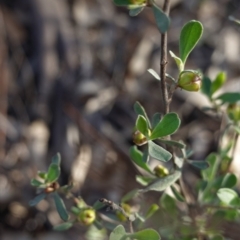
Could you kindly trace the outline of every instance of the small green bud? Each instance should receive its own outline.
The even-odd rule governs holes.
[[[133,141],[136,145],[140,146],[146,144],[148,140],[147,141],[147,137],[138,130],[136,130],[133,134]],[[149,136],[151,135],[151,131],[149,129]]]
[[[169,175],[169,170],[160,164],[156,166],[153,171],[154,171],[155,175],[160,178],[164,177],[168,175]]]
[[[94,209],[84,209],[79,213],[78,218],[78,219],[82,224],[87,226],[91,224],[95,221],[96,217],[96,213]]]
[[[240,105],[236,103],[231,103],[233,104],[229,104],[227,108],[227,112],[228,116],[232,121],[237,122],[240,120]]]
[[[129,204],[125,203],[121,203],[121,206],[127,215],[130,215],[131,211],[131,206]],[[117,218],[121,221],[124,222],[128,220],[126,216],[120,211],[117,211],[116,214]]]
[[[179,87],[187,91],[199,91],[201,87],[202,82],[201,75],[198,71],[187,70],[182,72],[181,71],[178,82],[178,87]]]

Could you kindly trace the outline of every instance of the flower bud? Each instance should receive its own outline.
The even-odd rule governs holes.
[[[179,78],[178,83],[178,87],[179,87],[187,91],[199,91],[201,87],[202,82],[201,75],[199,72],[190,70],[185,71],[181,72]]]
[[[229,104],[227,108],[227,112],[228,116],[232,121],[237,122],[240,120],[240,105],[236,103],[232,103],[234,104]]]
[[[138,130],[136,130],[133,134],[133,142],[137,145],[139,146],[143,145],[147,143],[147,137],[144,135]]]
[[[122,211],[117,211],[116,214],[117,218],[121,221],[124,222],[128,220],[126,215],[121,212]],[[129,204],[123,203],[122,202],[121,206],[127,215],[130,215],[131,211],[131,208]]]
[[[163,166],[159,164],[159,165],[156,166],[153,171],[154,171],[155,175],[160,178],[164,177],[168,175],[169,175],[169,170]]]
[[[87,225],[86,226],[91,224],[95,221],[96,217],[96,213],[94,209],[84,209],[79,213],[78,218],[78,219],[83,225]]]

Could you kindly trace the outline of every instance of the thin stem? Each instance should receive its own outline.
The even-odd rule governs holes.
[[[168,93],[166,81],[166,74],[167,56],[167,33],[162,33],[161,36],[161,45],[160,70],[161,86],[163,99],[164,111],[165,114],[169,112],[169,108]],[[170,0],[165,0],[164,3],[163,10],[167,16],[168,14],[169,16],[170,6]]]

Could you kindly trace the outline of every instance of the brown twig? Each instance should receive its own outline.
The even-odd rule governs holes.
[[[163,99],[164,111],[165,114],[169,112],[169,106],[168,93],[166,81],[166,74],[167,56],[167,33],[161,33],[161,47],[160,66],[160,70],[161,86]],[[165,0],[164,3],[163,10],[167,16],[168,14],[169,16],[170,6],[170,0]]]

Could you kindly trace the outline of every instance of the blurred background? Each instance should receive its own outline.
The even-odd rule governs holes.
[[[53,155],[60,151],[62,162],[61,184],[67,184],[70,180],[74,182],[74,194],[82,196],[88,204],[92,204],[98,199],[102,197],[118,202],[125,193],[138,186],[135,180],[136,170],[128,156],[128,149],[132,144],[132,135],[136,116],[133,110],[133,103],[138,100],[147,110],[150,116],[154,113],[162,111],[160,84],[146,70],[152,68],[158,72],[160,63],[160,35],[156,27],[151,9],[146,9],[137,17],[129,17],[127,8],[116,8],[111,0],[0,0],[0,239],[8,240],[55,239],[85,239],[87,229],[80,226],[60,234],[52,230],[52,226],[58,224],[60,220],[54,206],[51,201],[43,201],[35,207],[29,207],[28,203],[36,194],[36,189],[30,186],[30,180],[35,177],[38,170],[43,171],[47,169]],[[240,1],[234,0],[171,0],[171,25],[168,38],[168,48],[178,55],[179,32],[186,22],[193,19],[200,20],[204,27],[204,34],[200,42],[189,58],[186,68],[199,69],[213,79],[219,71],[226,71],[228,78],[225,91],[240,91],[240,26],[228,19],[229,15],[240,19]],[[193,159],[204,159],[209,152],[216,150],[216,140],[220,123],[219,119],[202,111],[202,107],[210,105],[203,95],[176,90],[170,110],[177,112],[182,120],[181,128],[173,137],[177,140],[183,139],[194,151]],[[167,72],[177,78],[177,69],[173,60],[168,58]],[[189,171],[187,179],[191,182],[196,174]],[[158,0],[160,7],[163,1]]]

